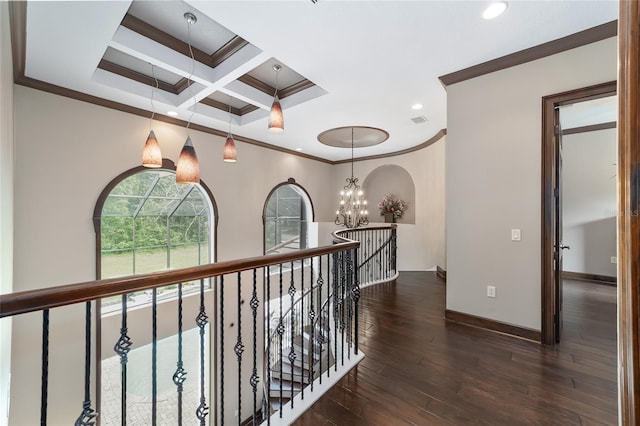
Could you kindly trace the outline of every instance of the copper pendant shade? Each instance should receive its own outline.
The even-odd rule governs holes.
[[[176,168],[176,182],[183,184],[200,184],[200,174],[199,165],[196,153],[190,138],[188,137],[183,147],[178,160]]]
[[[224,162],[237,162],[237,152],[234,140],[230,132],[227,137],[226,142],[224,146],[223,157]]]
[[[162,166],[162,156],[159,144],[156,137],[152,129],[149,134],[143,149],[142,158],[142,166],[150,168],[158,168]]]

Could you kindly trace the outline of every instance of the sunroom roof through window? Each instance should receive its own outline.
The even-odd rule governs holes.
[[[160,169],[161,170],[150,170],[137,173],[121,181],[111,192],[105,201],[102,211],[102,217],[132,217],[151,216],[155,217],[170,216],[202,216],[208,214],[208,209],[201,193],[195,185],[176,184],[174,172]]]

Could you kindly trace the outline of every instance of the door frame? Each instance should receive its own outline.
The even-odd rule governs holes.
[[[619,84],[618,111],[618,252],[618,370],[619,424],[627,426],[640,426],[640,99],[640,3],[636,1],[619,1],[618,42],[618,80]]]
[[[556,291],[554,283],[554,252],[556,223],[554,211],[554,195],[555,181],[554,176],[557,168],[555,128],[557,124],[555,118],[555,109],[561,106],[604,97],[616,94],[617,85],[616,81],[614,81],[542,97],[542,195],[541,242],[542,265],[541,302],[542,317],[541,324],[541,339],[543,344],[552,345],[556,344],[555,319],[558,307],[556,303]]]

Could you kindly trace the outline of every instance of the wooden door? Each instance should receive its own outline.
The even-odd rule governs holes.
[[[554,220],[555,224],[554,241],[554,279],[555,297],[554,304],[555,308],[554,317],[554,332],[556,344],[560,342],[562,327],[563,284],[562,280],[563,260],[563,250],[568,247],[563,245],[562,234],[563,227],[562,218],[562,164],[563,160],[562,151],[562,132],[560,122],[560,110],[557,106],[554,111],[554,120],[555,126],[554,130],[555,146],[554,201]]]

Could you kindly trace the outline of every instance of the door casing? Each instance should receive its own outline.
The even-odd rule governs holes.
[[[557,123],[555,109],[561,106],[604,97],[616,94],[617,86],[616,81],[605,83],[542,97],[542,116],[543,120],[542,139],[542,195],[541,240],[542,266],[541,301],[541,339],[543,344],[552,345],[556,344],[556,331],[555,322],[559,312],[554,277],[554,256],[556,240],[556,229],[557,225],[554,212],[555,202],[554,193],[556,186],[556,172],[558,164],[556,141],[554,134]]]

